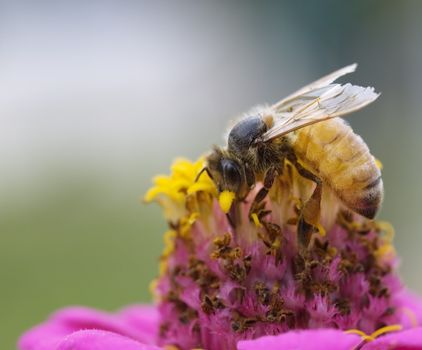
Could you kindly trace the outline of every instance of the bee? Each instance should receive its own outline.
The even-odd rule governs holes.
[[[258,192],[251,207],[252,211],[267,195],[277,175],[281,174],[285,160],[289,160],[296,168],[300,175],[315,182],[316,186],[311,196],[303,205],[298,222],[299,241],[306,246],[309,242],[311,233],[318,226],[322,184],[328,185],[344,205],[352,211],[370,219],[374,218],[381,204],[383,195],[383,184],[379,167],[362,138],[354,133],[350,126],[340,117],[360,109],[377,99],[379,95],[372,87],[363,87],[350,84],[333,83],[340,77],[355,71],[357,64],[352,64],[334,72],[302,88],[271,106],[265,106],[240,119],[229,132],[226,147],[215,147],[206,158],[206,165],[201,172],[206,171],[216,184],[224,212],[229,212],[233,200],[242,201],[254,187],[257,181],[261,181],[263,186]]]

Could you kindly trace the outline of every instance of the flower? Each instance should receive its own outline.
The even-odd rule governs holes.
[[[130,306],[114,314],[111,314],[81,307],[75,307],[64,309],[54,314],[44,323],[25,333],[19,341],[18,348],[22,350],[154,350],[164,349],[155,345],[160,321],[159,313],[155,307],[149,306]],[[323,350],[349,350],[357,347],[363,343],[362,350],[389,349],[422,349],[422,332],[420,327],[413,327],[422,324],[422,301],[404,291],[400,297],[403,307],[408,308],[409,314],[403,313],[402,325],[413,324],[409,329],[399,332],[394,332],[374,340],[364,340],[358,334],[348,334],[340,330],[328,329],[292,331],[276,336],[268,336],[259,338],[255,340],[241,341],[237,346],[238,350],[283,349]],[[175,350],[169,346],[165,350]],[[391,347],[392,343],[397,347]]]
[[[313,189],[313,184],[299,175],[293,165],[287,162],[284,171],[276,180],[265,200],[251,209],[252,202],[261,185],[257,185],[244,201],[236,202],[227,194],[219,197],[214,184],[206,172],[201,172],[205,164],[202,158],[195,162],[180,159],[173,164],[171,175],[155,177],[153,187],[145,196],[146,201],[157,201],[162,207],[170,229],[164,236],[164,250],[161,256],[159,278],[152,284],[157,306],[133,306],[112,314],[81,308],[68,308],[55,314],[47,321],[24,334],[19,342],[19,350],[78,350],[205,349],[209,350],[290,349],[422,349],[422,301],[403,287],[396,273],[397,261],[392,243],[393,231],[389,224],[378,221],[371,221],[347,211],[328,188],[324,188],[321,205],[321,216],[309,245],[304,248],[298,241],[296,227],[303,203]]]

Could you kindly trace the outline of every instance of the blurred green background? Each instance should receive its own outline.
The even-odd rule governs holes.
[[[401,273],[405,282],[413,289],[422,292],[422,281],[420,277],[422,237],[420,227],[422,189],[421,185],[422,109],[422,1],[279,1],[275,2],[219,1],[89,1],[0,1],[0,349],[13,349],[18,335],[24,330],[41,321],[57,308],[78,303],[111,311],[128,303],[149,302],[148,283],[156,274],[164,223],[158,207],[141,205],[140,200],[154,174],[167,172],[172,159],[178,156],[196,157],[219,142],[229,119],[258,103],[273,102],[321,75],[354,62],[360,63],[357,73],[349,78],[354,83],[373,85],[383,94],[375,104],[355,114],[350,121],[356,132],[364,137],[374,154],[383,161],[386,196],[381,218],[390,220],[396,228],[396,245],[401,258]]]

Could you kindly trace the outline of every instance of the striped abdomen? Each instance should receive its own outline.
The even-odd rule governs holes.
[[[374,157],[370,153],[368,148],[360,136],[356,135],[351,128],[344,120],[336,118],[300,129],[291,134],[291,144],[297,156],[305,166],[331,187],[344,204],[352,210],[368,218],[374,218],[381,204],[383,193],[383,186],[380,169],[376,165]]]

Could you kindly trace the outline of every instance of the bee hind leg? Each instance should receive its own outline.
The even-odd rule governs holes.
[[[316,186],[310,198],[307,200],[302,208],[297,225],[298,237],[299,242],[302,247],[308,247],[311,239],[312,234],[316,231],[318,231],[320,226],[319,222],[320,218],[320,207],[322,191],[322,181],[315,175],[311,172],[305,168],[295,159],[290,159],[295,166],[299,174],[303,177],[312,181],[316,183]]]

